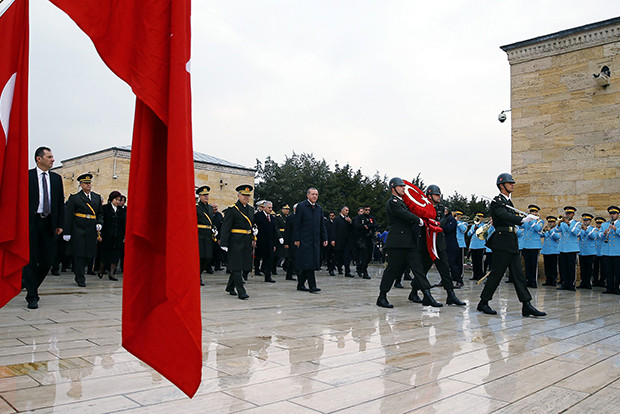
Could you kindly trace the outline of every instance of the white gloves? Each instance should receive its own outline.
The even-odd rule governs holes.
[[[421,220],[419,222],[419,226],[424,226],[424,221],[422,219],[418,219]]]
[[[283,238],[279,238],[279,242],[280,244],[284,244],[284,239]]]
[[[102,227],[102,225],[100,224],[96,224],[96,229],[97,231],[101,231]]]
[[[69,242],[71,238],[71,235],[64,235],[63,238],[64,241]]]
[[[258,229],[257,228],[253,228],[252,231],[254,236],[257,236],[258,232]]]
[[[221,249],[226,252],[228,251],[228,247],[224,246],[221,246]]]
[[[532,214],[528,214],[527,216],[523,218],[522,223],[524,223],[536,220],[539,218],[537,216]]]
[[[217,237],[218,233],[218,231],[214,226],[212,229],[213,236],[216,237]]]

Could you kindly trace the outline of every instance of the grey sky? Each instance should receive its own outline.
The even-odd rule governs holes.
[[[468,1],[446,0],[440,2],[400,1],[290,1],[244,0],[218,1],[194,0],[192,7],[192,63],[194,150],[254,168],[256,157],[262,161],[269,155],[279,163],[294,151],[311,153],[331,163],[349,164],[367,175],[379,174],[412,179],[419,171],[427,184],[437,183],[445,194],[494,194],[496,174],[510,170],[510,121],[500,125],[496,115],[510,106],[509,63],[499,46],[619,16],[620,4],[606,2],[605,8],[581,1]],[[46,0],[31,0],[30,153],[39,145],[51,146],[57,161],[107,147],[131,144],[134,98],[129,88],[105,67],[90,41],[66,15]]]

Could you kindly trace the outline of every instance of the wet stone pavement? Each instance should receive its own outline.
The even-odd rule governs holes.
[[[395,309],[380,308],[375,305],[382,266],[370,266],[371,280],[331,277],[325,272],[318,272],[319,294],[295,291],[295,282],[285,281],[281,271],[275,284],[263,283],[261,277],[251,278],[246,286],[251,299],[244,302],[224,292],[227,276],[223,271],[204,277],[207,286],[201,288],[203,327],[203,380],[197,395],[190,400],[156,372],[121,348],[121,283],[88,275],[86,288],[77,288],[70,273],[47,277],[41,289],[40,309],[27,310],[23,292],[0,311],[0,413],[26,412],[47,413],[287,413],[507,413],[615,413],[620,405],[620,296],[600,294],[601,288],[571,292],[546,287],[531,289],[534,305],[548,313],[546,318],[522,318],[513,285],[502,283],[491,305],[499,314],[495,316],[482,315],[475,308],[482,288],[469,281],[456,293],[468,306],[433,308],[407,302],[408,289],[393,289],[388,297]],[[436,299],[445,303],[445,292],[440,288],[432,289]],[[433,270],[429,275],[432,284],[440,279]]]

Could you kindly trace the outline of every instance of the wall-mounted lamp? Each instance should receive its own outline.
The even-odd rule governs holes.
[[[498,116],[498,121],[501,123],[505,122],[507,118],[506,112],[511,112],[511,109],[506,109],[508,110],[502,110]]]
[[[594,74],[592,75],[598,86],[605,88],[610,85],[610,77],[611,73],[609,67],[605,65],[601,69],[599,74]]]

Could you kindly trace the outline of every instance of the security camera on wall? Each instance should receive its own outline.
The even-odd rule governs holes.
[[[611,74],[610,70],[608,66],[603,66],[599,74],[593,74],[593,77],[597,84],[598,85],[604,88],[608,86],[610,83],[610,78]]]
[[[503,111],[498,115],[498,119],[500,123],[502,123],[506,121],[507,117],[504,111]]]

